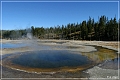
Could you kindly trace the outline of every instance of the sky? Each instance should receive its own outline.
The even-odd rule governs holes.
[[[89,18],[90,15],[90,17],[95,19],[95,21],[98,21],[98,17],[102,16],[103,15],[107,16],[109,19],[112,18],[116,17],[118,20],[118,2],[16,2],[12,1],[14,2],[2,2],[2,9],[1,14],[2,12],[2,19],[1,17],[2,23],[2,30],[8,30],[19,29],[23,29],[28,28],[32,26],[37,27],[42,27],[42,26],[46,28],[47,27],[53,27],[59,25],[67,25],[69,23],[79,23],[86,19],[86,22]]]

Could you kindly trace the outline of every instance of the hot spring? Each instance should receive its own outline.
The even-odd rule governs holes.
[[[13,53],[4,55],[2,57],[2,64],[4,67],[13,69],[18,70],[30,72],[35,72],[39,73],[44,72],[62,72],[60,71],[66,72],[71,71],[73,72],[78,71],[78,72],[89,68],[97,64],[102,63],[107,60],[111,60],[112,59],[117,58],[117,56],[116,51],[108,49],[98,46],[94,46],[97,50],[98,51],[89,52],[85,52],[75,51],[76,48],[77,50],[78,48],[74,46],[67,47],[65,46],[56,46],[42,45],[31,44],[30,47],[33,47],[33,49],[32,51],[18,52]],[[13,45],[15,46],[9,46],[12,48],[17,45]],[[18,47],[24,46],[26,46],[21,44],[22,45]],[[8,47],[3,47],[6,48],[10,48]],[[105,67],[107,66],[109,65],[105,65]],[[114,67],[113,65],[112,69]],[[70,49],[75,49],[73,50]]]
[[[80,55],[80,52],[79,54],[76,52],[69,51],[65,50],[42,50],[40,51],[32,51],[26,52],[15,54],[12,55],[7,57],[4,59],[3,60],[3,64],[4,64],[10,67],[23,70],[30,71],[56,71],[72,69],[76,69],[76,67],[85,66],[91,63],[91,62],[87,57]]]

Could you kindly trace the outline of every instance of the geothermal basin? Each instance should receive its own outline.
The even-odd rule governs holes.
[[[35,51],[25,52],[19,53],[9,56],[4,59],[3,60],[3,64],[13,68],[16,68],[28,71],[32,71],[31,70],[36,72],[45,71],[43,72],[56,71],[60,71],[64,70],[69,71],[69,69],[74,69],[78,67],[85,66],[91,63],[91,61],[86,57],[81,55],[76,52],[72,52],[65,50],[42,50],[40,51]]]
[[[118,60],[116,60],[117,56],[116,51],[110,49],[104,48],[100,46],[95,46],[92,48],[90,48],[94,46],[89,46],[80,44],[75,43],[75,45],[73,44],[67,44],[70,42],[60,42],[62,43],[56,42],[49,42],[47,43],[43,41],[40,41],[36,44],[31,42],[31,46],[29,43],[29,49],[27,45],[27,48],[25,44],[24,46],[23,45],[18,47],[14,49],[14,47],[10,48],[8,47],[6,50],[6,46],[3,50],[3,53],[11,51],[11,54],[7,54],[7,53],[2,56],[3,76],[4,77],[17,77],[17,76],[14,75],[15,73],[20,74],[18,77],[22,77],[26,77],[25,75],[29,75],[30,76],[26,76],[31,78],[33,74],[28,74],[30,73],[34,73],[34,75],[36,74],[38,78],[39,77],[48,77],[48,75],[40,74],[43,73],[48,73],[54,72],[54,75],[49,75],[49,77],[63,77],[61,76],[68,77],[80,77],[82,78],[88,76],[88,74],[82,72],[94,66],[104,62],[107,61],[107,65],[106,63],[98,67],[105,68],[116,69],[119,67],[116,67],[117,65]],[[114,66],[109,67],[108,68],[109,64],[117,64],[116,65]],[[113,62],[111,63],[111,59],[112,60],[115,59],[114,63]],[[12,74],[12,76],[7,76],[7,74]],[[18,71],[26,72],[28,73],[22,73]],[[91,50],[95,48],[97,50]],[[20,48],[23,47],[25,47],[24,48]],[[34,49],[31,48],[34,47]],[[37,75],[38,73],[40,75]],[[89,50],[91,51],[88,51]],[[18,52],[15,52],[16,51]],[[5,73],[6,72],[8,73]],[[33,76],[34,77],[36,76]]]

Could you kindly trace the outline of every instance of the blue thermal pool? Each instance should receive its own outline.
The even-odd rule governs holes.
[[[115,51],[100,47],[97,47],[98,51],[94,52],[84,53],[76,52],[68,50],[51,50],[53,49],[47,50],[42,50],[32,51],[20,52],[4,56],[3,57],[2,61],[3,65],[3,66],[12,68],[12,69],[14,68],[15,69],[28,71],[33,72],[43,72],[60,71],[77,71],[86,69],[91,67],[95,64],[97,64],[105,61],[106,60],[110,60],[115,59],[114,62],[118,62],[117,61],[115,58],[117,57],[117,54],[115,54]],[[105,65],[100,67],[108,68],[108,64],[112,64],[113,63],[109,62]],[[116,68],[118,68],[115,66],[111,66]]]
[[[8,66],[15,68],[23,69],[27,70],[30,69],[28,70],[33,69],[31,70],[35,69],[33,70],[38,69],[59,69],[60,71],[61,67],[63,70],[64,66],[66,68],[70,68],[68,67],[72,68],[80,66],[82,66],[90,64],[92,62],[86,57],[79,54],[81,53],[66,51],[68,50],[40,50],[42,51],[37,51],[25,52],[11,55],[3,59],[3,63]]]
[[[79,54],[77,54],[73,52],[73,53],[68,51],[64,51],[63,49],[63,51],[57,50],[41,50],[43,51],[38,51],[30,52],[26,53],[18,54],[15,56],[13,57],[15,58],[11,58],[11,62],[15,64],[27,67],[40,68],[55,68],[67,66],[72,67],[83,65],[88,64],[90,62],[87,57],[83,56]]]

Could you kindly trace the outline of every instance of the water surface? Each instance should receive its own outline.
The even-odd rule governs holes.
[[[2,49],[7,48],[17,48],[26,46],[26,44],[20,43],[14,43],[16,44],[10,43],[2,43]]]
[[[74,52],[70,52],[65,50],[40,50],[42,51],[37,51],[27,52],[19,54],[14,55],[14,58],[10,58],[11,62],[14,64],[20,65],[25,67],[40,68],[58,68],[67,66],[70,67],[74,67],[84,65],[90,63],[89,59],[86,57],[81,55]]]

